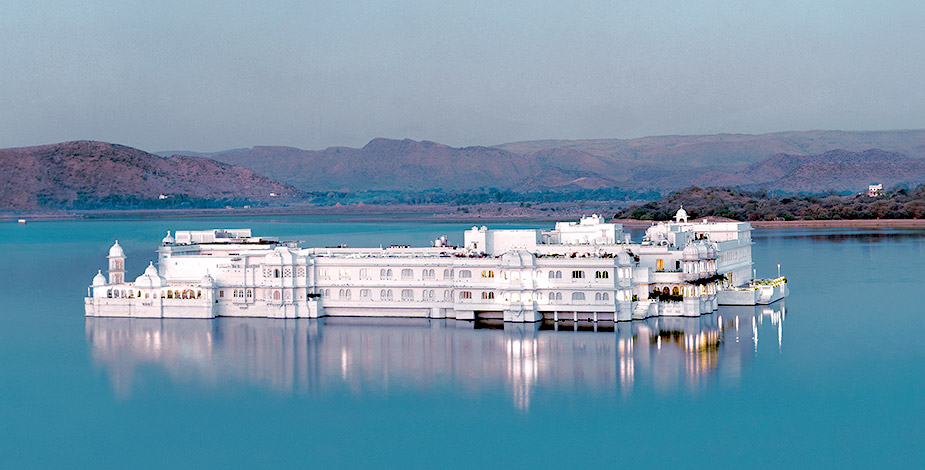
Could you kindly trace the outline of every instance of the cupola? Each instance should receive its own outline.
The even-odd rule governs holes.
[[[117,239],[111,249],[110,247],[108,258],[118,258],[125,257],[124,251],[119,244]]]
[[[96,287],[99,286],[105,286],[107,282],[106,278],[103,274],[102,276],[101,270],[98,270],[98,273],[93,277],[92,286]]]
[[[683,204],[681,204],[679,210],[676,212],[675,217],[676,222],[679,223],[683,222],[686,223],[688,222],[688,216],[687,212],[683,209]]]

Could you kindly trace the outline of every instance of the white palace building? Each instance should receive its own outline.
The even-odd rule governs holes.
[[[508,322],[567,321],[622,321],[658,316],[698,316],[716,310],[719,304],[752,305],[773,303],[787,295],[786,278],[756,280],[752,278],[751,227],[747,222],[690,223],[682,206],[673,222],[656,223],[647,229],[641,242],[633,243],[620,224],[606,223],[598,216],[585,217],[576,223],[558,222],[550,232],[537,229],[496,230],[476,226],[464,233],[464,246],[452,246],[441,236],[431,247],[343,248],[300,248],[297,243],[252,236],[250,229],[222,229],[168,233],[157,250],[157,264],[152,263],[132,283],[125,279],[125,254],[117,241],[109,250],[108,277],[100,271],[93,279],[84,305],[87,317],[187,318],[239,317],[306,318],[338,316],[443,318],[463,320],[496,319]]]

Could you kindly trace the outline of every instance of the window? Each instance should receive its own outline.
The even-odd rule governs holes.
[[[443,278],[446,279],[453,279],[453,270],[448,269],[444,269],[443,274]]]
[[[351,290],[349,289],[340,289],[338,293],[339,299],[342,300],[350,300],[351,298]]]
[[[274,269],[274,278],[280,278],[280,270],[278,269]]]
[[[447,301],[451,300],[451,291],[448,290],[444,290],[444,300]]]
[[[470,270],[461,270],[459,273],[459,278],[463,279],[467,279],[472,277],[471,272]]]
[[[423,279],[427,280],[431,280],[435,279],[435,270],[433,269],[424,269],[422,275],[423,273]]]
[[[224,290],[220,290],[219,292],[219,296],[220,298],[224,298]]]
[[[574,270],[576,271],[572,271],[572,278],[575,279],[580,279],[584,278],[584,271],[578,270]]]
[[[484,278],[494,278],[494,271],[490,270],[482,270],[481,273],[481,277]]]
[[[409,289],[403,289],[401,292],[401,300],[404,301],[413,301],[414,299],[414,295],[413,290]]]
[[[461,300],[470,299],[472,298],[472,292],[468,291],[462,291],[461,293],[460,291],[459,297]]]
[[[380,279],[384,279],[387,280],[392,278],[392,270],[390,269],[381,269],[380,272]]]
[[[434,300],[435,296],[435,291],[431,289],[432,290],[427,290],[423,291],[423,296],[425,300],[430,300],[430,301]]]
[[[351,273],[349,269],[340,269],[339,272],[339,279],[342,280],[349,280],[351,276]]]
[[[609,272],[607,271],[596,271],[595,276],[595,278],[600,279],[608,279],[609,277]]]
[[[574,292],[576,293],[572,293],[571,300],[574,301],[583,301],[585,300],[585,296],[583,292]]]
[[[360,268],[359,275],[360,279],[367,280],[365,279],[370,279],[370,269],[366,268],[362,268],[361,270]]]
[[[392,299],[392,291],[391,289],[385,290],[387,289],[384,289],[380,291],[380,300],[387,301],[391,301]]]
[[[368,289],[361,289],[359,295],[361,299],[368,299],[370,296],[370,290]]]
[[[276,290],[273,294],[273,299],[276,300],[280,300],[280,291]]]
[[[483,292],[482,291],[481,296],[483,300],[493,300],[494,298],[494,292]]]
[[[609,301],[609,294],[607,293],[600,293],[600,292],[595,294],[595,300],[598,301]]]
[[[411,269],[402,269],[401,274],[401,279],[406,280],[412,279],[413,277],[413,270]]]
[[[549,300],[554,301],[558,300],[559,301],[563,300],[562,299],[562,294],[559,292],[551,292],[549,296]]]

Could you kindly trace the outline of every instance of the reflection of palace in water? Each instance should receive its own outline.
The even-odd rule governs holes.
[[[393,389],[435,389],[449,385],[465,395],[490,390],[505,390],[518,408],[529,409],[531,398],[538,392],[575,395],[630,394],[635,389],[667,394],[678,390],[696,391],[717,383],[738,383],[742,369],[758,351],[758,339],[773,342],[775,351],[780,347],[785,309],[782,301],[768,307],[721,307],[716,313],[695,318],[665,317],[629,322],[551,322],[543,324],[480,323],[463,321],[423,319],[353,319],[284,320],[249,318],[224,318],[194,321],[162,319],[86,318],[86,333],[94,361],[108,372],[117,395],[129,396],[154,366],[163,370],[176,382],[215,386],[237,382],[253,384],[288,394],[320,394],[341,388],[356,394],[379,393]]]

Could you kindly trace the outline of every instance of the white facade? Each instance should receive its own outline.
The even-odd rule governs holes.
[[[86,316],[209,318],[227,316],[286,318],[313,318],[329,316],[452,318],[466,320],[485,318],[514,322],[557,321],[621,321],[660,315],[695,316],[714,311],[728,292],[735,304],[748,303],[749,292],[757,303],[771,303],[786,294],[786,281],[777,280],[778,292],[763,296],[752,283],[750,224],[744,223],[660,223],[649,228],[641,243],[632,244],[620,225],[607,223],[596,215],[574,223],[557,223],[554,230],[495,230],[476,226],[464,233],[464,247],[452,247],[444,238],[425,248],[299,248],[295,243],[251,236],[250,230],[181,231],[165,237],[157,251],[159,260],[131,283],[124,279],[124,253],[117,243],[109,252],[109,282],[100,272],[94,279],[86,300]]]

